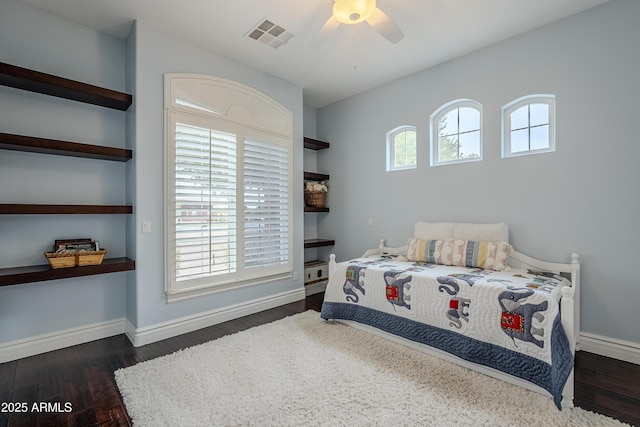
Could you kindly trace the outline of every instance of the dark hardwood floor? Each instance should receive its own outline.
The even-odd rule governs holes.
[[[114,379],[114,370],[174,352],[180,349],[195,345],[310,309],[320,311],[323,294],[317,294],[300,301],[134,349],[124,334],[2,364],[0,370],[0,426],[127,426],[131,425]],[[578,352],[576,359],[576,405],[588,410],[608,415],[630,424],[640,426],[640,366],[584,352]]]

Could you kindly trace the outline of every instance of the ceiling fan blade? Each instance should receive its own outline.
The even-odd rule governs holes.
[[[376,8],[371,16],[366,21],[380,34],[389,41],[394,44],[399,42],[404,37],[403,33],[394,21],[380,9]]]
[[[332,15],[325,23],[316,35],[313,40],[311,44],[312,47],[317,47],[321,45],[337,28],[341,23]]]

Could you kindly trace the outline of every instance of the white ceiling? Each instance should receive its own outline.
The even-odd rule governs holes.
[[[44,10],[120,38],[126,38],[134,20],[140,20],[202,47],[275,75],[303,88],[305,106],[321,107],[366,90],[576,13],[609,0],[378,0],[377,5],[399,25],[405,36],[398,44],[392,44],[375,32],[368,24],[342,25],[319,47],[311,47],[314,37],[331,14],[333,0],[17,0],[22,3]],[[294,37],[285,45],[274,49],[246,37],[247,32],[265,18],[293,33]]]

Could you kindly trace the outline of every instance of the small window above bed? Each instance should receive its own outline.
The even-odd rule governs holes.
[[[502,122],[503,126],[502,137],[502,157],[509,157],[522,155],[555,151],[555,97],[551,95],[530,95],[515,100],[502,107]]]
[[[416,137],[416,128],[413,126],[402,126],[392,130],[387,133],[387,171],[392,171],[410,169],[416,168],[417,162]]]
[[[482,160],[482,104],[469,99],[461,99],[447,103],[434,112],[430,117],[431,133],[431,166],[471,161]]]

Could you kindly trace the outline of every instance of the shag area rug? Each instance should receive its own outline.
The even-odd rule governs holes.
[[[614,426],[625,425],[613,419],[577,408],[557,409],[550,398],[486,376],[346,325],[322,320],[318,312],[309,311],[116,371],[115,376],[129,414],[135,426],[361,426]]]

